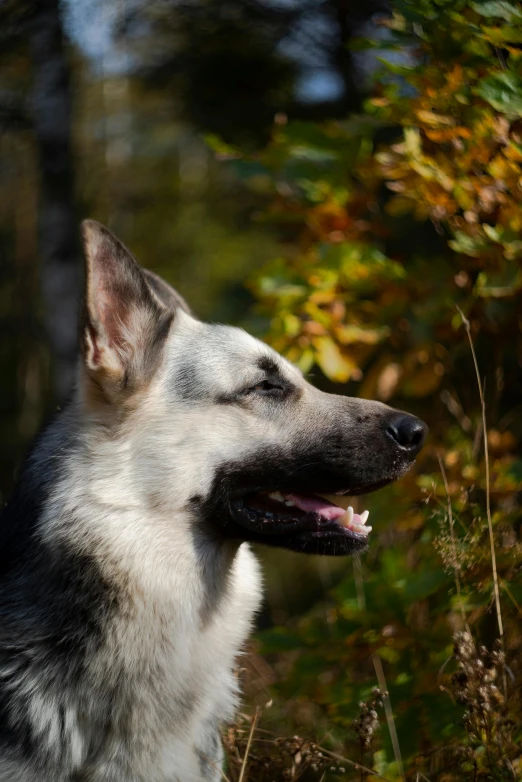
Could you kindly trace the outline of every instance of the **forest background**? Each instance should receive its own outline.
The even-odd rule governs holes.
[[[239,324],[273,344],[324,390],[378,399],[421,416],[430,425],[430,439],[414,473],[366,501],[373,524],[371,550],[358,561],[336,561],[260,551],[267,574],[267,598],[252,647],[244,662],[245,713],[226,734],[228,780],[333,779],[522,780],[522,578],[521,519],[522,309],[522,4],[505,0],[400,0],[359,4],[341,0],[4,0],[0,5],[0,490],[5,502],[24,451],[40,426],[65,398],[75,366],[75,318],[81,263],[77,224],[85,216],[98,218],[118,234],[143,263],[177,286],[202,318]]]

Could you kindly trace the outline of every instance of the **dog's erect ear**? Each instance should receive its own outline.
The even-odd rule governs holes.
[[[164,280],[159,276],[153,272],[147,269],[141,269],[144,275],[154,293],[167,308],[172,310],[181,309],[191,316],[192,314],[190,308],[182,296]]]
[[[112,401],[120,392],[132,393],[148,381],[156,368],[162,355],[164,343],[174,316],[174,310],[163,305],[159,297],[152,292],[138,263],[118,239],[102,225],[91,220],[82,223],[86,265],[85,284],[85,301],[81,334],[84,364],[90,379],[107,400]]]

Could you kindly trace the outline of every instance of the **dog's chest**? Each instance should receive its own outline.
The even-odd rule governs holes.
[[[218,570],[210,574],[211,584],[206,576],[176,584],[175,592],[165,592],[152,598],[145,592],[134,595],[129,609],[114,619],[106,641],[94,665],[104,669],[108,678],[121,683],[115,690],[119,704],[114,703],[116,727],[115,741],[132,749],[127,762],[136,772],[136,763],[144,776],[149,775],[151,780],[213,779],[214,765],[219,779],[220,754],[219,727],[233,717],[237,700],[235,661],[250,631],[253,616],[260,600],[260,582],[257,562],[245,545],[237,553],[232,566],[222,581]]]

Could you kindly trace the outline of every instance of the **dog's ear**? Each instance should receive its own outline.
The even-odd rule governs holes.
[[[138,263],[118,239],[102,225],[91,220],[82,223],[85,254],[85,294],[81,332],[83,360],[91,390],[111,402],[122,393],[131,394],[148,382],[158,365],[175,311],[165,306],[157,295],[153,294]]]
[[[181,309],[191,316],[192,314],[190,308],[182,296],[163,279],[153,272],[147,269],[142,269],[143,274],[154,293],[164,305],[171,310]]]

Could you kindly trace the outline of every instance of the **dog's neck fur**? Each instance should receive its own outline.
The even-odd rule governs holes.
[[[221,723],[232,718],[237,700],[235,660],[249,632],[260,594],[258,565],[247,546],[221,540],[196,521],[184,502],[175,509],[155,506],[152,494],[138,490],[136,476],[132,476],[132,457],[128,442],[99,427],[95,438],[74,435],[76,414],[74,404],[43,438],[33,457],[40,475],[54,464],[59,473],[47,495],[34,530],[39,545],[35,558],[43,572],[46,557],[58,550],[76,572],[75,580],[60,574],[61,562],[52,598],[71,603],[61,618],[64,636],[83,637],[68,610],[88,604],[78,592],[96,586],[97,596],[89,604],[105,614],[102,622],[91,616],[84,619],[100,626],[95,652],[82,650],[81,641],[72,651],[71,666],[84,670],[81,686],[59,666],[35,669],[33,677],[25,669],[19,686],[41,688],[40,706],[26,731],[48,748],[49,770],[37,779],[65,780],[75,770],[89,768],[89,780],[106,779],[103,769],[116,752],[117,779],[157,781],[219,779],[220,751],[217,735]],[[62,441],[55,429],[68,428],[70,445],[61,453],[53,453],[54,444]],[[23,642],[28,656],[40,657],[36,648],[41,641],[28,634]],[[0,780],[17,780],[14,770],[4,771],[0,754]],[[27,584],[27,591],[44,589],[33,569],[33,584]],[[28,770],[19,779],[32,780]],[[52,653],[60,655],[59,643]],[[40,579],[51,576],[40,571]],[[77,574],[78,567],[88,574]]]

